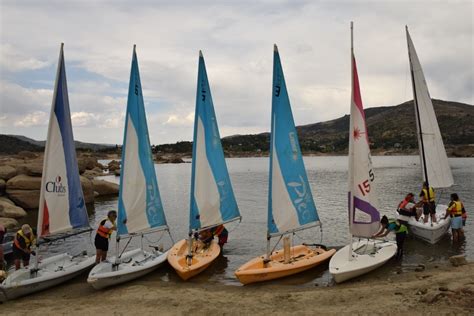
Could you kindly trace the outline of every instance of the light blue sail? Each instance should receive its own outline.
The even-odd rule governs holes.
[[[286,86],[278,50],[275,44],[274,54],[271,129],[269,193],[268,204],[268,234],[277,235],[313,226],[319,224],[319,219],[304,165]]]
[[[124,136],[122,151],[122,162],[119,197],[117,226],[119,235],[131,234],[152,229],[167,228],[167,224],[159,191],[150,144],[140,78],[137,58],[134,46],[129,87]]]
[[[202,228],[214,226],[240,218],[240,214],[233,191],[225,160],[221,142],[204,60],[200,51],[197,88],[193,146],[193,151],[190,208],[190,230],[198,230]]]

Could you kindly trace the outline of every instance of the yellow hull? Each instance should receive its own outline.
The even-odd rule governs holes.
[[[312,268],[328,260],[336,252],[335,248],[327,251],[320,248],[312,249],[303,245],[299,245],[290,248],[291,257],[289,263],[284,263],[284,254],[283,250],[275,251],[270,257],[270,261],[266,263],[264,262],[265,256],[261,256],[253,259],[241,266],[235,273],[236,276],[242,284],[247,284],[266,281],[280,278],[295,274]]]
[[[184,281],[204,271],[219,255],[221,250],[217,242],[213,240],[208,247],[204,247],[203,243],[199,241],[193,241],[192,257],[192,261],[189,266],[187,258],[188,250],[188,240],[184,239],[175,244],[168,252],[168,263],[174,268],[177,273]]]

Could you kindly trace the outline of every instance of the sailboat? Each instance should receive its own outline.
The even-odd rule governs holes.
[[[38,215],[37,234],[44,243],[60,238],[90,230],[88,217],[80,180],[72,128],[68,97],[63,45],[61,44],[58,66],[45,148]],[[87,256],[87,252],[76,255],[65,253],[49,257],[41,261],[38,259],[40,250],[39,244],[33,265],[13,272],[6,278],[0,286],[0,301],[11,299],[46,289],[64,282],[78,275],[91,267],[95,261],[94,257]]]
[[[351,21],[351,60],[352,84],[349,137],[349,166],[348,199],[349,230],[350,234],[349,244],[338,251],[331,259],[329,266],[329,270],[336,282],[340,283],[378,268],[394,256],[398,247],[392,242],[370,239],[379,229],[380,214],[377,208],[378,203],[376,189],[374,184],[375,174],[372,166],[367,128],[361,96],[353,45],[353,25]],[[359,239],[354,242],[354,236]]]
[[[270,167],[267,230],[267,253],[251,260],[243,265],[234,273],[242,284],[246,284],[271,280],[295,274],[312,268],[326,261],[335,253],[335,249],[327,250],[322,245],[313,248],[303,244],[291,247],[291,236],[294,232],[307,229],[321,225],[308,181],[292,113],[278,49],[275,44],[274,49],[273,82],[271,122]],[[274,252],[270,250],[270,241],[273,236],[283,238],[284,249]]]
[[[163,231],[169,231],[167,224],[159,191],[150,144],[136,52],[136,47],[134,44],[126,116],[124,138],[122,150],[122,170],[120,178],[120,184],[117,225],[117,249],[119,249],[119,239],[129,239],[129,243],[133,237],[143,238],[143,235]],[[154,270],[167,260],[167,252],[162,252],[156,247],[147,251],[142,247],[125,252],[128,242],[125,249],[114,257],[95,266],[91,271],[87,280],[94,288],[99,289],[136,279]]]
[[[169,250],[168,261],[182,279],[186,280],[204,271],[219,255],[221,251],[220,247],[214,239],[208,244],[203,243],[195,237],[201,232],[226,223],[242,219],[236,201],[225,161],[205,65],[204,58],[200,50],[194,127],[190,205],[189,237],[178,242]]]
[[[436,117],[431,99],[421,66],[407,27],[406,28],[406,33],[411,77],[413,90],[415,114],[418,140],[422,170],[422,180],[430,186],[434,188],[446,188],[452,186],[454,183],[452,174]],[[415,236],[433,244],[437,243],[446,233],[449,229],[450,225],[450,218],[444,218],[447,206],[439,204],[436,207],[436,215],[437,221],[424,223],[422,214],[418,221],[413,217],[409,217],[397,214],[399,219],[407,221],[410,232]]]

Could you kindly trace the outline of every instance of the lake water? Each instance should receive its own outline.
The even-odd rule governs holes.
[[[234,276],[234,270],[252,258],[266,253],[266,229],[268,178],[269,162],[268,158],[232,158],[226,160],[236,197],[242,217],[242,222],[226,224],[230,235],[222,256],[206,271],[189,282],[214,282],[232,285],[241,285]],[[294,243],[315,242],[338,248],[348,244],[349,235],[347,225],[347,156],[332,156],[330,157],[304,157],[305,163],[320,219],[322,223],[322,235],[318,227],[294,235]],[[469,215],[468,222],[465,228],[466,240],[460,244],[452,245],[449,234],[435,246],[412,238],[406,239],[403,266],[408,267],[412,265],[447,261],[450,256],[457,254],[466,254],[470,259],[474,259],[474,231],[473,227],[474,209],[474,158],[449,158],[456,185],[446,190],[437,190],[437,197],[440,203],[448,204],[450,193],[457,192],[462,200]],[[407,192],[419,193],[421,184],[421,169],[418,156],[378,156],[373,158],[381,213],[392,217],[397,206]],[[188,230],[191,163],[184,164],[161,164],[155,166],[161,195],[171,233],[175,241],[186,238]],[[334,284],[325,265],[308,272],[280,280],[271,282],[275,284],[309,286]],[[73,253],[77,253],[86,248],[90,253],[94,253],[93,236],[85,234],[80,237],[74,237],[49,246],[44,255],[68,250]],[[90,215],[91,227],[96,228],[97,222],[105,217],[108,210],[117,209],[117,198],[111,199],[99,199]],[[167,249],[173,244],[167,234],[158,233],[145,236],[142,241],[146,244],[162,245]],[[160,274],[160,279],[167,282],[181,282],[171,267],[166,267],[154,272]],[[399,264],[391,262],[367,277],[375,277],[388,273],[394,273],[401,268]],[[118,183],[119,177],[107,176],[103,178]],[[116,250],[112,241],[109,254],[113,254]],[[141,241],[135,240],[130,244],[138,246]]]

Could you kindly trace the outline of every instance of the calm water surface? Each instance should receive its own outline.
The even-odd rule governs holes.
[[[266,228],[269,158],[232,158],[226,160],[236,197],[242,217],[242,223],[232,223],[227,225],[230,235],[222,256],[206,271],[189,282],[214,282],[232,285],[240,285],[233,273],[238,267],[252,258],[264,253],[266,249]],[[347,225],[347,157],[340,156],[330,157],[304,157],[305,163],[320,219],[323,225],[322,232],[317,228],[297,233],[294,237],[294,243],[309,242],[322,243],[331,247],[341,247],[347,244],[349,236]],[[449,193],[457,192],[464,203],[470,217],[465,228],[466,241],[459,245],[452,245],[449,235],[435,246],[412,238],[406,240],[403,267],[408,267],[412,265],[447,261],[450,256],[465,253],[470,259],[474,259],[474,158],[449,158],[456,185],[446,190],[437,190],[437,197],[440,203],[446,204],[449,200]],[[418,195],[421,183],[421,167],[417,156],[382,156],[373,158],[381,213],[392,217],[398,204],[408,191]],[[172,236],[177,241],[187,236],[189,216],[189,199],[191,163],[184,164],[161,164],[155,166],[161,195]],[[304,273],[277,281],[269,282],[274,284],[310,286],[334,284],[325,265]],[[88,234],[50,245],[45,252],[50,254],[67,250],[73,253],[77,253],[87,248],[90,253],[94,253],[93,236]],[[90,212],[91,227],[96,228],[98,221],[105,217],[108,210],[117,208],[117,198],[105,200],[101,199],[95,202],[95,209]],[[133,240],[131,245],[139,246],[141,242],[148,244],[162,245],[167,249],[173,244],[167,234],[159,233],[145,236],[142,240]],[[154,272],[165,282],[181,282],[170,266]],[[391,262],[366,277],[376,277],[399,270],[401,265]],[[107,176],[108,181],[119,182],[119,177]],[[111,243],[110,254],[115,252],[114,243]]]

